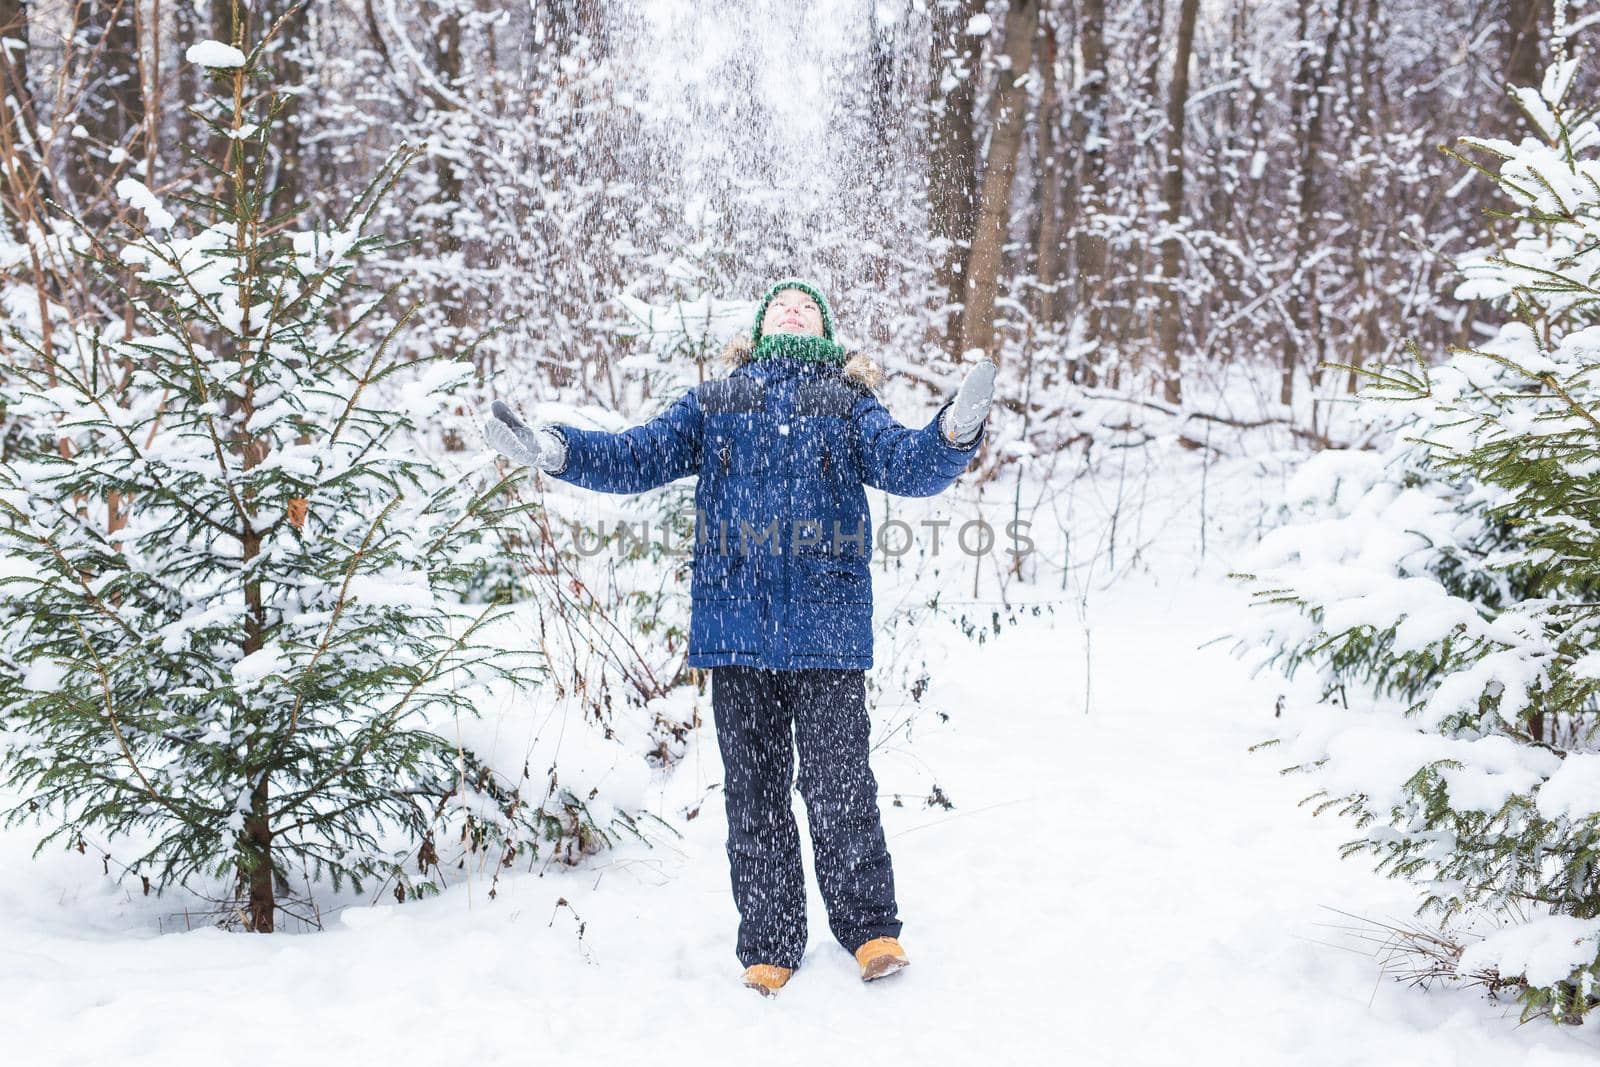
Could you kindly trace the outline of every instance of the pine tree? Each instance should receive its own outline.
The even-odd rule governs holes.
[[[3,385],[0,407],[54,432],[16,442],[0,472],[0,584],[12,613],[0,637],[0,711],[7,782],[23,799],[9,816],[48,827],[40,846],[104,833],[130,850],[124,869],[156,886],[221,880],[249,929],[270,932],[291,872],[339,887],[393,875],[414,850],[426,873],[445,823],[470,810],[463,836],[474,844],[492,833],[527,842],[541,817],[446,736],[452,717],[471,715],[486,686],[532,683],[541,668],[532,655],[498,649],[484,635],[503,609],[461,606],[510,516],[509,483],[487,465],[452,475],[418,449],[418,431],[472,373],[463,359],[403,356],[391,342],[409,317],[363,283],[363,264],[390,246],[369,231],[377,204],[416,152],[402,146],[334,221],[308,227],[291,204],[266,217],[272,141],[286,102],[260,68],[278,22],[250,50],[209,41],[189,49],[189,59],[207,68],[217,93],[193,110],[222,148],[207,162],[216,192],[186,201],[182,220],[132,178],[117,189],[145,220],[120,249],[82,229],[76,246],[122,294],[133,330],[108,322],[89,362],[69,364],[42,350]]]
[[[1463,975],[1487,965],[1520,991],[1525,1012],[1575,1022],[1594,1006],[1600,966],[1600,486],[1600,136],[1593,110],[1566,101],[1577,60],[1554,64],[1539,89],[1513,89],[1534,133],[1520,141],[1464,137],[1458,157],[1497,184],[1509,236],[1500,246],[1465,258],[1456,295],[1507,319],[1489,342],[1455,349],[1446,363],[1371,370],[1370,404],[1385,403],[1390,443],[1382,454],[1326,453],[1306,465],[1299,495],[1311,502],[1309,514],[1266,538],[1254,579],[1262,602],[1273,605],[1257,639],[1282,668],[1315,670],[1328,707],[1301,710],[1278,741],[1321,783],[1317,811],[1332,807],[1354,816],[1361,833],[1344,852],[1377,856],[1379,869],[1419,884],[1422,907],[1449,922],[1513,924],[1467,948],[1459,963]]]

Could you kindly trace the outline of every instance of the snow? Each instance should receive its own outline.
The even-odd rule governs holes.
[[[1540,985],[1549,984],[1566,978],[1575,967],[1594,959],[1596,952],[1595,942],[1600,939],[1600,919],[1581,919],[1565,915],[1546,915],[1499,931],[1468,947],[1462,954],[1461,966],[1466,972],[1494,967],[1501,976],[1524,975],[1529,982]]]
[[[228,69],[242,67],[246,60],[244,53],[231,45],[208,39],[192,45],[186,50],[185,58],[189,63],[217,69]]]
[[[1249,625],[1248,589],[1225,576],[1240,555],[1216,552],[1200,565],[1170,549],[1194,531],[1153,512],[1148,557],[1170,561],[1069,598],[1043,597],[1051,612],[975,645],[949,620],[927,619],[916,639],[936,671],[910,739],[890,727],[911,709],[881,696],[873,760],[912,966],[889,981],[863,988],[851,959],[832,939],[808,872],[811,939],[806,962],[780,996],[766,1001],[739,986],[716,743],[708,698],[680,689],[672,716],[703,718],[674,772],[663,775],[577,720],[562,722],[548,694],[503,695],[461,726],[463,740],[493,759],[521,755],[531,735],[558,746],[563,784],[620,806],[638,804],[682,830],[653,848],[630,840],[578,867],[448,868],[441,896],[403,905],[369,894],[326,901],[324,933],[262,937],[217,932],[195,916],[204,905],[176,892],[160,899],[104,880],[96,847],[25,859],[33,841],[22,829],[0,833],[0,1025],[30,1066],[114,1061],[133,1067],[211,1062],[223,1041],[236,1057],[369,1063],[391,1059],[513,1063],[540,1049],[589,1061],[746,1065],[787,1049],[806,1062],[859,1062],[863,1047],[892,1047],[896,1062],[1166,1064],[1179,1061],[1322,1066],[1406,1062],[1584,1064],[1600,1052],[1597,1027],[1515,1026],[1516,1006],[1446,985],[1425,993],[1389,980],[1337,910],[1378,922],[1410,919],[1415,890],[1337,857],[1350,825],[1297,807],[1309,780],[1280,774],[1292,753],[1247,748],[1278,728],[1273,707],[1287,693],[1287,715],[1307,714],[1311,693],[1266,675],[1254,677],[1217,637]],[[1496,934],[1472,958],[1546,974],[1593,955],[1570,943],[1594,933],[1595,924],[1567,920]],[[1371,716],[1373,756],[1392,751],[1396,777],[1418,765],[1394,721]],[[1525,768],[1508,749],[1499,765],[1460,772],[1489,793]],[[1597,771],[1569,763],[1550,779],[1580,808]],[[1247,510],[1251,491],[1212,472],[1213,490]],[[528,606],[501,639],[523,641],[538,623]],[[264,1009],[294,1026],[238,1027]],[[880,575],[885,611],[909,590]],[[927,806],[930,774],[955,807]],[[1168,487],[1158,499],[1178,516],[1187,500]],[[396,573],[366,592],[412,587]],[[171,1025],[173,1005],[187,1005],[184,1026]]]
[[[422,368],[414,379],[402,386],[394,403],[395,410],[400,411],[419,421],[436,412],[451,398],[447,390],[463,382],[470,381],[476,372],[468,361],[437,360]]]
[[[405,607],[434,608],[436,603],[425,572],[390,570],[381,574],[352,576],[348,584],[348,598],[371,607]]]
[[[209,929],[205,899],[106,879],[98,841],[33,857],[31,827],[0,828],[0,1023],[19,1063],[185,1064],[228,1059],[304,1062],[843,1062],[1173,1064],[1559,1063],[1594,1060],[1600,1026],[1514,1028],[1515,1007],[1463,988],[1390,983],[1358,934],[1323,908],[1377,922],[1410,920],[1417,890],[1336,855],[1362,829],[1296,804],[1314,789],[1364,797],[1384,835],[1386,808],[1411,804],[1419,766],[1438,774],[1455,809],[1493,814],[1519,796],[1578,837],[1600,813],[1600,754],[1561,755],[1480,729],[1434,730],[1487,697],[1511,721],[1544,686],[1600,677],[1600,658],[1546,638],[1537,607],[1492,610],[1437,579],[1438,559],[1454,559],[1493,590],[1506,562],[1463,514],[1493,489],[1403,482],[1390,453],[1332,449],[1302,465],[1280,510],[1281,457],[1260,446],[1215,469],[1160,443],[1244,410],[1213,402],[1206,374],[1189,376],[1184,410],[1071,388],[1043,403],[1062,434],[995,440],[997,454],[1025,459],[957,501],[891,503],[896,520],[944,508],[947,545],[968,509],[1028,511],[1052,564],[1043,581],[1010,589],[1048,610],[1002,627],[991,570],[955,556],[878,571],[880,646],[873,747],[913,968],[893,981],[863,990],[810,885],[812,942],[805,968],[775,1002],[737,987],[716,740],[707,695],[684,685],[645,707],[608,697],[605,657],[528,601],[488,632],[505,647],[555,649],[550,684],[477,702],[483,717],[430,723],[474,753],[590,805],[599,824],[646,809],[683,833],[622,843],[576,866],[446,862],[442,897],[396,906],[385,892],[316,891],[324,933],[261,938]],[[862,35],[806,32],[845,13],[763,4],[763,18],[699,18],[670,33],[695,6],[669,0],[633,19],[654,47],[633,92],[574,52],[551,71],[581,109],[623,106],[660,169],[704,188],[684,222],[762,204],[724,195],[722,174],[755,175],[775,210],[833,201],[851,182],[815,161],[831,117],[854,105],[844,73]],[[274,351],[259,293],[239,303],[237,237],[223,226],[170,238],[175,220],[148,186],[129,177],[115,189],[152,232],[121,253],[144,280],[185,279],[169,299],[196,320],[195,376],[225,427],[277,442],[239,485],[290,471],[307,485],[308,523],[275,521],[265,558],[363,536],[366,524],[332,506],[350,457],[295,441],[291,420],[332,421],[348,393],[288,380],[261,386],[247,422],[229,410],[258,354]],[[548,388],[567,325],[534,317],[535,345],[502,348],[483,365],[544,420],[623,429],[693,362],[749,321],[750,301],[728,301],[721,242],[685,240],[629,280],[635,295],[579,303],[630,340],[607,382]],[[471,124],[427,140],[434,163],[465,159],[476,128],[499,161],[457,219],[487,257],[477,295],[492,315],[508,268],[533,291],[588,293],[579,258],[495,261],[528,234],[621,257],[653,258],[661,215],[629,230],[629,204],[676,212],[641,170],[606,186],[604,211],[497,237],[494,197],[534,193],[544,204],[508,214],[504,229],[561,213],[567,144],[522,174],[513,114],[484,117],[475,83],[495,71],[464,58],[467,80],[439,82],[392,0],[367,11],[398,49],[396,69]],[[211,633],[244,610],[215,589],[172,587],[184,616],[143,636],[206,661],[249,711],[301,684],[308,643],[377,614],[439,609],[415,547],[437,533],[438,515],[397,510],[384,527],[386,569],[350,577],[326,568],[266,594],[288,618],[251,657]],[[1314,664],[1295,682],[1251,672],[1220,639],[1256,628],[1242,566],[1292,579],[1320,609],[1316,620],[1274,617],[1284,634],[1393,629],[1392,650],[1490,649],[1437,666],[1415,707],[1356,688],[1329,703]],[[1463,963],[1549,982],[1594,959],[1600,921],[1538,915],[1473,943]],[[1562,377],[1600,356],[1600,326],[1547,338],[1514,321],[1496,331],[1477,320],[1483,350]],[[382,379],[400,416],[450,434],[475,422],[471,401],[443,403],[470,366],[440,363]],[[1582,202],[1600,161],[1567,170],[1547,147],[1478,140],[1505,155],[1505,176],[1541,190],[1535,210]],[[67,445],[139,421],[141,412],[63,389],[24,399],[8,415],[44,413]],[[1512,268],[1483,256],[1462,269],[1459,298],[1501,298],[1574,249],[1558,232],[1541,248],[1517,244]],[[315,299],[331,299],[364,246],[359,227],[287,233],[299,271],[328,274]],[[330,83],[356,87],[330,136],[370,147],[373,94],[346,64]],[[1440,368],[1429,404],[1504,387],[1484,361]],[[654,723],[698,723],[670,774],[648,764],[638,743]],[[672,658],[682,597],[641,636],[638,613],[615,617],[656,665]],[[1584,429],[1579,420],[1532,407],[1506,413],[1495,432],[1537,438]],[[202,715],[173,742],[209,753],[244,743],[246,727]],[[1518,98],[1547,127],[1579,64],[1568,62]],[[1152,483],[1075,475],[1108,455],[1172,466]],[[667,569],[656,559],[612,564],[606,591],[659,588]],[[196,443],[151,435],[150,469],[194,470]],[[249,62],[241,50],[206,39],[185,54],[215,74]],[[380,667],[387,649],[331,649],[329,673]],[[62,664],[41,658],[22,665],[22,684],[43,693],[61,685]],[[532,475],[527,498],[559,520],[573,499]],[[107,350],[140,365],[146,349],[175,341],[110,333]],[[417,330],[395,338],[405,359],[462,343]],[[1323,516],[1270,534],[1249,554],[1237,532],[1270,527],[1295,510]],[[410,449],[410,437],[351,422],[379,451]],[[1199,367],[1258,377],[1245,348]],[[141,759],[151,734],[134,718],[117,759]],[[1472,443],[1472,431],[1422,419],[1443,448]],[[607,704],[578,710],[560,691],[597,684]],[[995,17],[970,4],[969,42],[998,33]],[[955,62],[934,71],[944,92],[981,73]],[[124,541],[159,528],[138,495]],[[590,515],[628,516],[631,503],[586,496]],[[105,572],[85,578],[117,605],[134,604]],[[240,829],[244,802],[235,784],[217,803]],[[1217,237],[1247,267],[1283,265]],[[773,234],[757,210],[737,250]],[[1405,137],[1361,157],[1387,169]],[[756,145],[746,101],[777,134]],[[900,26],[901,5],[872,0],[884,26]],[[1099,341],[1081,338],[1055,357],[1088,358]],[[1244,165],[1259,183],[1273,158],[1260,149]],[[897,264],[891,239],[855,251]],[[89,243],[35,228],[43,248]],[[15,265],[30,243],[0,247],[0,266]],[[1235,85],[1271,91],[1270,79],[1252,69]],[[566,586],[580,597],[603,559]],[[1316,775],[1282,775],[1289,763],[1324,765]],[[1035,497],[1025,477],[1059,478]],[[908,694],[919,659],[932,677]],[[70,111],[53,124],[83,136]],[[548,19],[528,23],[543,49]],[[164,689],[174,704],[202,689]],[[1448,830],[1424,839],[1446,854]]]
[[[193,631],[205,629],[228,622],[244,614],[245,606],[242,599],[224,599],[203,609],[192,610],[161,629],[160,634],[163,650],[169,653],[175,652],[182,648]]]
[[[1579,820],[1600,812],[1600,753],[1575,752],[1568,755],[1540,788],[1536,798],[1537,807],[1541,816],[1549,819],[1564,818]]]
[[[951,723],[906,749],[892,743],[877,760],[884,795],[915,786],[917,759],[932,761],[956,809],[883,806],[913,966],[883,985],[863,989],[847,954],[829,939],[813,889],[809,959],[780,997],[764,1002],[737,985],[714,739],[698,736],[678,783],[652,783],[662,814],[704,797],[684,841],[655,851],[630,845],[582,870],[506,875],[488,901],[486,871],[462,872],[438,900],[344,908],[321,935],[262,938],[186,928],[180,905],[96,888],[97,857],[50,853],[39,876],[0,882],[0,934],[10,950],[0,972],[0,1022],[31,1065],[114,1061],[131,1065],[205,1062],[225,1037],[237,1055],[375,1063],[389,1057],[508,1060],[539,1047],[581,1049],[585,1062],[743,1064],[779,1048],[803,1049],[809,1062],[855,1062],[864,1044],[884,1042],[908,1063],[1057,1062],[1064,1051],[1086,1063],[1167,1064],[1175,1049],[1227,1046],[1226,1063],[1521,1062],[1534,1050],[1549,1064],[1594,1056],[1593,1037],[1511,1026],[1471,992],[1427,994],[1378,980],[1372,960],[1326,944],[1319,904],[1377,916],[1406,914],[1410,893],[1334,856],[1341,831],[1294,808],[1301,786],[1275,774],[1276,760],[1243,752],[1271,718],[1271,697],[1219,649],[1197,650],[1219,603],[1239,611],[1239,595],[1214,579],[1185,588],[1145,586],[1108,601],[1095,618],[1096,667],[1104,681],[1084,711],[1078,625],[1016,633],[983,650],[948,632],[947,679],[924,698],[951,713]],[[234,1022],[251,1002],[294,1012],[295,1026],[240,1029]],[[168,1007],[195,1004],[186,1026],[170,1026]],[[11,872],[23,862],[15,836],[4,839]],[[1027,827],[1049,828],[1043,847],[1023,843]],[[1042,684],[1069,663],[1070,687]],[[140,927],[158,917],[171,934],[155,937]],[[402,988],[406,1026],[391,1021]]]
[[[345,230],[331,229],[327,232],[313,231],[296,232],[292,236],[292,244],[296,254],[298,267],[303,274],[311,275],[344,256],[361,237],[359,226],[353,226]]]
[[[251,686],[273,674],[281,674],[289,665],[289,660],[283,648],[274,641],[256,652],[242,658],[233,666],[232,675],[235,684],[245,688]]]
[[[1589,652],[1573,661],[1570,671],[1574,677],[1582,679],[1600,679],[1600,652]]]
[[[145,214],[150,228],[156,230],[168,230],[175,224],[175,217],[164,208],[152,192],[141,182],[132,178],[124,178],[119,180],[115,188],[117,195]]]
[[[67,674],[65,668],[57,661],[42,659],[32,662],[22,677],[23,688],[35,692],[45,693],[53,691]]]

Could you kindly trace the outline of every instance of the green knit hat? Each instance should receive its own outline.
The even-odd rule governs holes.
[[[757,360],[777,355],[786,355],[803,360],[842,363],[845,358],[844,348],[834,340],[834,322],[830,306],[819,288],[811,282],[797,278],[785,278],[774,283],[766,290],[757,308],[751,334],[754,346],[751,358]],[[776,294],[785,289],[794,289],[804,293],[816,301],[821,314],[824,332],[822,336],[781,333],[769,335],[762,334],[762,322],[769,305]]]

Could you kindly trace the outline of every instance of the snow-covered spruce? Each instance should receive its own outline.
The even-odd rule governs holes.
[[[131,272],[126,336],[118,311],[85,362],[60,358],[15,329],[9,339],[29,352],[0,383],[0,409],[32,430],[13,437],[0,472],[0,584],[9,612],[0,640],[0,707],[6,779],[23,799],[10,818],[42,823],[47,841],[111,840],[116,859],[152,885],[221,883],[252,930],[271,930],[289,876],[355,883],[392,876],[415,854],[426,877],[449,833],[508,857],[549,828],[546,815],[443,734],[453,719],[472,715],[486,687],[536,680],[538,660],[489,645],[480,636],[499,608],[460,605],[500,538],[508,486],[489,466],[450,475],[412,445],[414,432],[472,372],[464,361],[398,358],[388,341],[401,320],[359,289],[352,271],[383,243],[367,233],[375,205],[411,154],[397,153],[331,227],[273,232],[261,215],[260,167],[272,129],[272,100],[249,91],[259,73],[239,66],[227,76],[211,127],[225,145],[219,196],[197,203],[198,218],[173,218],[143,184],[124,183],[151,228],[121,248],[90,247],[109,285]]]
[[[1451,923],[1531,923],[1515,934],[1499,933],[1463,958],[1464,969],[1492,962],[1502,979],[1518,980],[1525,1012],[1573,1022],[1594,1007],[1600,950],[1600,707],[1600,300],[1600,128],[1564,98],[1577,64],[1553,66],[1539,90],[1515,90],[1535,132],[1519,143],[1463,137],[1465,149],[1499,161],[1496,179],[1516,222],[1510,242],[1464,260],[1457,298],[1486,301],[1510,319],[1482,347],[1456,350],[1443,366],[1378,369],[1365,401],[1390,442],[1380,453],[1325,452],[1306,463],[1292,492],[1303,513],[1264,540],[1250,574],[1266,614],[1249,643],[1286,671],[1317,671],[1325,703],[1291,710],[1277,743],[1320,784],[1318,804],[1355,816],[1361,835],[1344,852],[1377,856],[1379,869],[1419,884],[1423,906]]]

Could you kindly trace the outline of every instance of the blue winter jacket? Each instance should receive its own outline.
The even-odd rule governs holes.
[[[901,496],[931,496],[947,488],[969,463],[982,443],[986,425],[966,448],[953,446],[941,434],[938,420],[949,400],[923,428],[900,425],[866,387],[842,376],[839,366],[776,356],[744,364],[727,377],[700,383],[644,424],[614,434],[556,424],[567,445],[566,463],[554,476],[593,490],[638,493],[688,475],[698,475],[689,667],[748,665],[779,669],[821,668],[866,669],[872,666],[872,596],[869,564],[874,538],[864,484]]]

